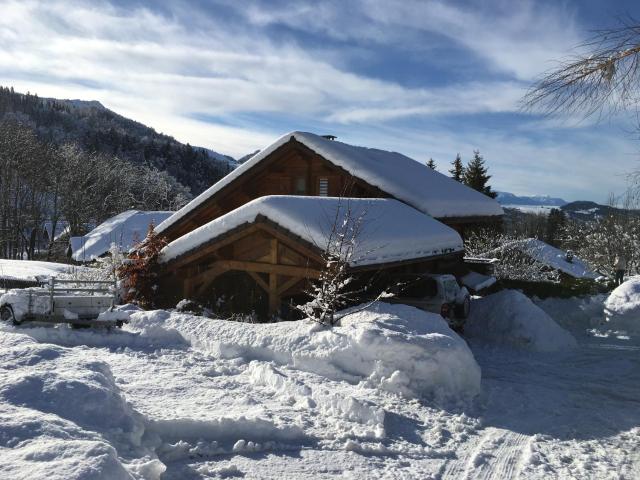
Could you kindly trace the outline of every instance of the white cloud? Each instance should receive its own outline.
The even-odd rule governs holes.
[[[532,0],[456,3],[443,0],[359,0],[352,2],[330,1],[326,2],[300,1],[287,8],[275,8],[267,2],[253,1],[247,8],[244,1],[240,10],[255,25],[283,24],[295,29],[318,32],[339,40],[350,40],[399,45],[408,50],[427,51],[432,48],[434,42],[441,47],[433,38],[425,40],[423,33],[432,33],[446,38],[448,43],[462,46],[492,65],[496,69],[509,74],[520,80],[529,80],[551,67],[550,60],[564,58],[569,50],[577,46],[582,41],[582,33],[573,13],[564,3],[544,4]]]
[[[295,2],[283,7],[266,8],[259,2],[220,1],[244,14],[248,25],[182,4],[164,15],[144,8],[119,9],[105,1],[73,0],[5,0],[0,18],[0,83],[44,96],[97,100],[121,114],[144,123],[185,142],[237,156],[265,146],[288,129],[300,128],[298,122],[337,133],[346,141],[396,150],[424,160],[432,156],[439,162],[449,162],[458,150],[468,157],[474,148],[480,148],[488,159],[496,187],[517,192],[577,196],[593,192],[620,191],[624,181],[621,175],[632,168],[634,148],[628,139],[600,135],[597,143],[579,128],[571,133],[573,140],[538,139],[553,123],[506,125],[502,131],[488,131],[480,124],[461,123],[456,132],[435,127],[393,127],[398,119],[420,119],[420,125],[431,125],[424,120],[449,114],[513,113],[529,79],[546,67],[548,59],[561,57],[577,41],[577,27],[562,6],[538,7],[531,2],[498,3],[491,8],[461,7],[444,1],[350,2]],[[403,85],[352,71],[349,54],[336,47],[305,48],[291,36],[277,37],[266,31],[277,23],[349,44],[366,44],[370,55],[378,44],[433,62],[447,62],[429,55],[434,47],[439,53],[454,43],[489,65],[479,76],[488,80],[465,81],[466,76],[439,88]],[[602,158],[619,159],[603,176]],[[265,119],[261,126],[241,119],[255,115]]]
[[[43,83],[95,84],[106,90],[130,96],[133,103],[154,101],[157,109],[173,114],[198,113],[217,115],[244,112],[294,112],[340,122],[379,120],[421,114],[472,113],[484,111],[512,111],[523,87],[496,81],[483,85],[461,85],[434,90],[404,87],[398,84],[367,77],[338,68],[295,46],[287,44],[275,45],[266,37],[255,38],[250,34],[244,37],[230,36],[220,21],[205,34],[144,9],[124,12],[102,3],[97,7],[76,1],[71,9],[67,2],[31,2],[10,2],[3,8],[8,14],[0,19],[3,34],[0,38],[0,69],[5,72],[3,82],[10,78],[43,78]]]

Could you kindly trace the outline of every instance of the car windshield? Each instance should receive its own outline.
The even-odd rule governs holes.
[[[407,280],[400,282],[400,290],[399,295],[403,297],[421,298],[426,297],[432,297],[437,295],[437,286],[436,282],[433,278],[425,277],[418,277],[418,278]]]

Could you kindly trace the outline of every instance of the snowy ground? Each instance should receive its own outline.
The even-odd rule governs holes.
[[[356,324],[328,336],[310,329],[314,341],[305,343],[298,334],[291,352],[266,330],[252,337],[234,337],[234,331],[175,314],[135,314],[131,326],[112,334],[61,329],[3,326],[0,337],[0,478],[103,478],[192,479],[201,478],[497,478],[639,478],[640,465],[640,338],[599,334],[603,297],[583,300],[549,300],[536,302],[576,337],[578,347],[545,354],[471,339],[471,349],[482,370],[481,392],[473,401],[463,400],[463,393],[474,391],[473,362],[466,357],[465,348],[436,324],[429,327],[441,333],[423,334],[414,352],[418,367],[440,359],[423,357],[418,347],[438,348],[450,342],[464,363],[447,375],[454,380],[436,379],[431,383],[448,386],[443,391],[415,391],[430,381],[419,367],[409,375],[420,384],[386,374],[385,367],[406,357],[382,357],[380,369],[373,365],[370,350],[381,339],[380,330],[396,328],[392,341],[402,341],[406,324],[389,322],[361,331]],[[327,354],[361,348],[350,363]],[[391,392],[402,386],[407,387],[404,397]],[[416,393],[426,394],[429,400],[415,399]]]

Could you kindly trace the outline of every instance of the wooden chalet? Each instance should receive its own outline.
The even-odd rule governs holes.
[[[453,229],[394,199],[345,199],[329,197],[265,196],[252,201],[174,241],[165,248],[161,259],[164,269],[160,286],[170,305],[181,298],[209,299],[239,297],[244,304],[265,314],[280,311],[286,301],[299,295],[308,281],[319,277],[325,262],[322,256],[335,224],[342,225],[354,218],[363,220],[361,233],[356,240],[355,250],[348,260],[350,270],[368,281],[374,273],[437,270],[449,270],[459,263],[463,249],[462,239]],[[244,305],[234,305],[235,312]]]
[[[383,254],[350,265],[353,270],[361,272],[406,270],[429,271],[450,271],[461,263],[463,246],[460,236],[468,226],[501,222],[502,209],[495,201],[398,153],[353,146],[308,133],[294,132],[283,137],[250,159],[158,226],[156,230],[169,241],[162,258],[161,290],[168,305],[182,298],[192,298],[207,302],[223,299],[228,303],[237,300],[236,311],[247,305],[255,310],[272,314],[283,310],[287,300],[300,294],[308,280],[318,277],[323,266],[322,253],[327,239],[321,234],[331,227],[326,222],[345,200],[367,209],[367,215],[380,224],[367,235],[373,251],[382,250]]]

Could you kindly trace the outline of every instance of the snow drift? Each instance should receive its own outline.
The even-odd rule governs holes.
[[[465,333],[470,337],[478,338],[492,343],[513,346],[538,351],[555,351],[573,347],[577,345],[573,336],[561,327],[544,311],[523,294],[514,290],[505,290],[473,302],[470,315],[465,326]]]
[[[604,307],[605,316],[610,328],[617,330],[623,330],[630,334],[640,334],[640,275],[629,279],[613,290],[605,302]]]
[[[24,479],[41,478],[66,480],[73,479],[133,479],[131,471],[122,460],[121,454],[139,449],[144,427],[143,420],[122,397],[107,364],[74,354],[68,349],[54,345],[40,344],[26,335],[3,331],[0,340],[0,448],[3,460],[0,464],[0,478]]]
[[[339,326],[327,328],[309,321],[285,322],[274,324],[247,324],[174,313],[170,316],[164,311],[132,313],[130,326],[149,336],[169,337],[179,333],[195,347],[209,352],[222,358],[241,358],[245,361],[256,360],[267,361],[320,375],[333,380],[374,387],[412,397],[427,397],[442,400],[466,399],[474,396],[480,391],[480,370],[464,340],[452,331],[440,316],[403,305],[376,303],[363,310],[344,317]]]

